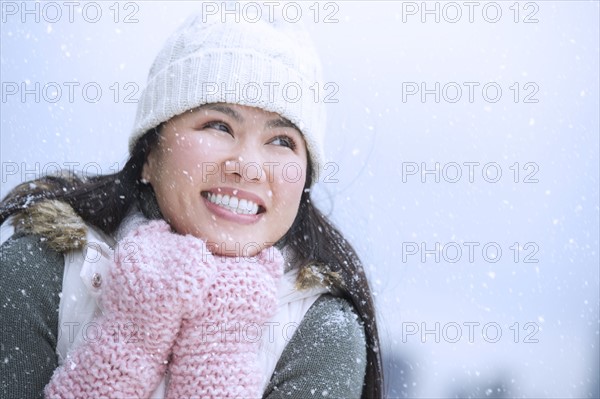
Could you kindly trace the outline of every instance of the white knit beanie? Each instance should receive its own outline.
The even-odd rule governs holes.
[[[322,99],[315,96],[317,88],[322,91],[323,85],[320,62],[306,30],[299,21],[295,23],[282,20],[269,21],[265,18],[255,21],[242,18],[235,21],[230,17],[223,22],[221,16],[210,16],[199,14],[190,17],[168,40],[156,58],[149,72],[148,81],[139,101],[135,123],[129,146],[131,152],[136,142],[144,133],[175,116],[204,104],[221,102],[256,107],[278,114],[295,124],[303,133],[313,167],[313,184],[317,180],[323,157],[323,139],[325,128],[325,111]]]

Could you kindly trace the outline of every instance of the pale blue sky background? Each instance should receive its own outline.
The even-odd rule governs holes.
[[[338,104],[328,104],[327,158],[339,165],[336,183],[321,184],[317,193],[323,206],[348,235],[367,265],[379,305],[385,351],[397,354],[410,365],[401,392],[414,397],[442,397],[479,388],[481,393],[500,379],[511,396],[538,397],[587,397],[598,383],[599,247],[599,2],[570,1],[519,2],[519,23],[514,23],[514,2],[497,2],[502,14],[497,23],[486,22],[482,14],[485,2],[475,9],[470,23],[466,6],[458,23],[449,23],[456,10],[447,7],[438,24],[430,14],[424,24],[417,15],[405,13],[422,3],[377,2],[320,2],[319,23],[314,23],[314,11],[304,4],[302,21],[308,25],[325,67],[326,80],[339,85]],[[76,9],[73,23],[68,22],[68,8],[63,5],[61,21],[54,23],[27,14],[25,23],[3,2],[1,73],[2,88],[1,127],[2,197],[15,185],[54,168],[48,164],[74,162],[94,173],[97,164],[105,172],[111,172],[126,160],[128,136],[136,105],[124,103],[122,96],[131,92],[130,82],[142,87],[151,62],[169,33],[198,5],[192,2],[120,2],[118,24],[110,2],[100,3],[103,15],[97,23],[88,23]],[[66,86],[58,103],[7,94],[12,85],[81,81],[70,103]],[[459,182],[435,181],[431,174],[423,184],[419,174],[402,176],[403,166],[425,163],[430,170],[438,162],[442,166],[454,162],[463,166]],[[454,82],[463,88],[463,96],[456,104],[428,95],[423,103],[418,95],[403,98],[403,89],[425,81],[428,89]],[[405,254],[415,243],[429,248],[455,242],[465,250],[457,263]],[[455,322],[462,327],[463,338],[457,343],[435,342],[434,334],[402,336],[402,331],[415,326],[433,329],[437,321],[453,339]],[[99,103],[89,103],[82,97],[81,86],[95,81],[103,90]],[[503,333],[498,343],[487,343],[480,333],[485,323],[498,323]],[[488,183],[481,174],[482,165],[495,162],[503,174],[497,183]],[[490,81],[503,89],[498,102],[485,102],[480,89]],[[481,248],[488,242],[496,242],[503,252],[495,264],[482,257]],[[469,262],[466,242],[478,242],[474,262]],[[466,82],[478,82],[473,102],[469,102]],[[516,263],[511,245],[535,243],[521,250]],[[465,162],[478,162],[471,184]],[[523,258],[537,246],[536,263],[524,263]],[[478,322],[472,344],[465,323]],[[524,343],[525,336],[535,328],[537,343]],[[524,96],[532,92],[538,103],[523,103]],[[515,81],[520,85],[520,102],[514,103]],[[326,24],[321,21],[329,13],[339,22]],[[527,174],[533,172],[537,183],[523,183]],[[511,166],[518,162],[520,171],[518,184]],[[122,23],[123,18],[131,13],[138,23]],[[120,89],[120,101],[114,102],[115,81]],[[487,7],[487,18],[495,17],[493,5]],[[515,322],[520,330],[518,343],[514,342]],[[448,166],[446,176],[451,179],[457,170]],[[454,85],[449,85],[446,94],[455,97]],[[538,23],[522,23],[527,14]],[[446,3],[437,3],[442,14]],[[10,232],[3,226],[2,239]],[[455,256],[452,247],[445,258]]]

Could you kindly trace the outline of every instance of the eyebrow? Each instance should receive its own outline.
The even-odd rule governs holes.
[[[244,119],[241,114],[234,109],[226,105],[215,103],[208,104],[204,104],[197,109],[201,110],[205,110],[204,109],[217,111],[222,113],[231,117],[239,123],[243,123]],[[281,117],[279,118],[270,120],[266,122],[266,127],[270,129],[275,128],[292,128],[300,132],[300,129],[293,123],[287,119]]]
[[[281,118],[270,120],[266,123],[266,127],[269,128],[292,128],[296,130],[300,131],[296,125],[287,119],[283,118],[279,117]]]
[[[212,103],[210,104],[206,104],[199,107],[200,111],[205,109],[217,111],[227,115],[231,117],[235,120],[240,123],[244,121],[244,118],[236,111],[232,108],[221,104]]]

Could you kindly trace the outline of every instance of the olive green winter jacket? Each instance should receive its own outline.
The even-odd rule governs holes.
[[[64,257],[60,249],[68,249],[69,231],[57,231],[59,227],[39,224],[48,224],[47,215],[36,224],[34,215],[34,228],[22,230],[10,237],[0,248],[0,318],[1,322],[0,397],[9,399],[34,398],[43,398],[43,390],[58,365],[56,350],[59,320],[58,313],[61,297],[63,279]],[[339,398],[360,398],[365,373],[366,357],[366,344],[363,328],[349,303],[345,300],[324,294],[312,305],[283,351],[264,394],[264,398],[307,398],[316,397]],[[336,322],[330,322],[333,314]]]

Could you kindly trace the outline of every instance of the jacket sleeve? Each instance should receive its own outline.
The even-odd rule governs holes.
[[[0,314],[2,335],[0,364],[0,398],[42,398],[44,388],[58,364],[56,353],[58,322],[58,312],[64,265],[64,256],[48,248],[42,237],[31,235],[14,235],[0,246]]]
[[[308,311],[281,356],[264,395],[265,399],[322,397],[333,398],[361,398],[362,389],[366,366],[366,342],[363,328],[351,305],[345,300],[327,295],[320,298]]]

